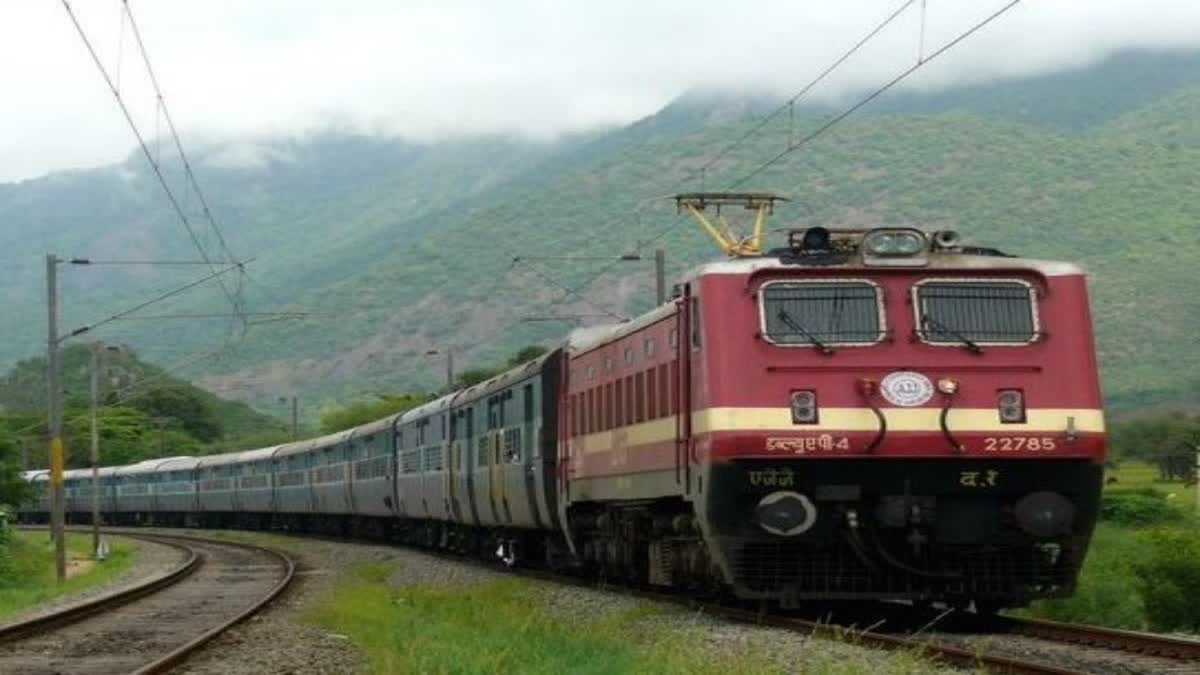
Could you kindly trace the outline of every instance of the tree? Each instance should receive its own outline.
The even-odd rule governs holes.
[[[549,349],[540,345],[529,345],[516,352],[508,361],[508,367],[514,367],[535,359],[547,353]]]
[[[171,384],[153,389],[131,401],[129,405],[142,411],[151,417],[173,419],[187,433],[204,442],[213,442],[222,436],[221,426],[212,407],[197,390],[188,386]]]
[[[422,393],[406,393],[394,395],[377,395],[377,400],[363,400],[355,401],[343,407],[329,409],[322,411],[320,428],[323,433],[333,433],[381,419],[413,408],[433,400],[433,395]]]
[[[487,380],[509,369],[514,368],[537,358],[547,353],[547,349],[540,345],[527,345],[516,352],[508,358],[503,367],[482,367],[469,369],[459,372],[455,379],[455,389],[461,389],[466,388]]]
[[[20,477],[21,462],[18,442],[11,434],[5,431],[0,431],[0,505],[7,505],[11,506],[19,504],[26,498],[29,489],[27,483]]]

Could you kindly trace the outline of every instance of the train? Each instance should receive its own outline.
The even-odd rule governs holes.
[[[107,523],[261,528],[374,537],[692,593],[723,593],[743,600],[792,607],[819,600],[898,600],[995,610],[1072,593],[1097,518],[1106,440],[1085,273],[1075,264],[1011,256],[994,249],[965,245],[954,232],[883,226],[857,229],[804,228],[789,232],[785,246],[707,263],[684,274],[667,301],[628,322],[577,329],[545,355],[398,415],[332,435],[224,455],[167,458],[99,469],[100,509]],[[85,523],[90,518],[92,471],[65,472],[68,520]],[[24,520],[46,520],[48,474],[27,472],[36,497],[20,509]]]

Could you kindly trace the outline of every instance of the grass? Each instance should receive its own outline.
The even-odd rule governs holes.
[[[0,574],[0,620],[32,606],[42,603],[59,596],[101,584],[127,571],[137,558],[137,545],[121,538],[109,538],[110,552],[106,560],[97,563],[89,569],[71,576],[62,584],[56,582],[54,568],[54,548],[44,531],[28,530],[12,530],[10,534],[11,539],[8,549],[9,563]],[[69,533],[66,540],[68,559],[91,560],[91,534]]]
[[[1185,510],[1196,512],[1197,506],[1196,497],[1197,485],[1186,486],[1180,481],[1163,481],[1159,479],[1158,469],[1150,463],[1134,461],[1123,461],[1116,468],[1106,471],[1106,479],[1117,478],[1117,483],[1107,486],[1107,490],[1121,490],[1141,488],[1151,488],[1168,496],[1173,505]]]
[[[1178,481],[1160,481],[1157,469],[1152,465],[1141,462],[1128,461],[1107,472],[1107,477],[1117,477],[1117,482],[1105,487],[1106,492],[1113,494],[1126,494],[1133,491],[1150,489],[1166,495],[1169,508],[1178,511],[1181,517],[1143,527],[1130,526],[1101,521],[1097,526],[1074,595],[1066,599],[1038,601],[1018,614],[1064,621],[1089,623],[1118,628],[1143,630],[1148,628],[1146,601],[1135,568],[1149,564],[1154,550],[1150,538],[1155,525],[1194,530],[1196,520],[1187,516],[1195,512],[1195,488]]]
[[[844,644],[824,654],[811,645],[812,658],[801,663],[782,664],[769,658],[771,644],[747,642],[715,650],[696,649],[706,643],[706,631],[661,620],[677,609],[646,603],[619,610],[597,611],[584,617],[566,616],[549,608],[539,595],[541,584],[512,577],[465,587],[426,586],[392,586],[387,581],[394,568],[388,563],[366,563],[355,566],[328,596],[306,609],[306,619],[334,632],[345,635],[365,653],[372,673],[475,673],[488,672],[601,674],[606,673],[675,673],[704,674],[801,672],[846,675],[883,672],[928,673],[931,665],[913,654],[855,654]]]

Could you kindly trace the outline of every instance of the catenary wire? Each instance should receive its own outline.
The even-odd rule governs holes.
[[[852,114],[886,92],[924,66],[937,58],[1017,5],[1022,0],[1012,0],[998,10],[942,46],[933,52],[926,58],[917,62],[849,107],[794,143],[790,144],[781,151],[746,174],[728,185],[726,190],[732,190],[744,184],[781,160],[786,156],[811,142]]]
[[[715,164],[758,132],[784,111],[794,111],[794,105],[828,76],[875,37],[918,0],[906,0],[899,7],[848,50],[803,87],[799,92],[771,112],[741,136],[725,146],[699,168],[693,169],[683,180],[691,180],[712,168]]]
[[[211,260],[191,222],[177,197],[164,176],[160,163],[154,157],[123,98],[83,28],[68,0],[60,0],[88,52],[117,103],[138,144],[178,218],[184,226],[195,247],[212,270],[216,271],[216,266]],[[236,314],[242,310],[241,302],[225,283],[223,279],[218,278],[218,282]],[[159,93],[158,105],[165,106]]]

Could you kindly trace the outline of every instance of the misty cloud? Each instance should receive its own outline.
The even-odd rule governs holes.
[[[792,93],[901,3],[867,0],[845,3],[752,0],[709,2],[611,0],[604,3],[571,3],[548,0],[324,3],[313,0],[206,1],[158,0],[132,4],[175,120],[185,134],[216,138],[279,137],[332,127],[425,140],[472,134],[513,133],[537,138],[625,122],[650,114],[685,90],[697,88]],[[9,2],[0,7],[0,73],[0,181],[18,180],[56,169],[109,163],[127,156],[133,139],[62,7],[54,2]],[[1183,0],[1028,0],[922,72],[906,86],[925,89],[1085,65],[1119,49],[1135,47],[1200,47],[1200,3]],[[928,0],[924,45],[919,45],[920,2],[813,93],[813,99],[833,99],[884,81],[1006,3],[1001,0]],[[122,31],[118,0],[76,0],[73,4],[145,134],[164,131],[127,26]],[[215,161],[265,162],[262,154],[234,154]]]

